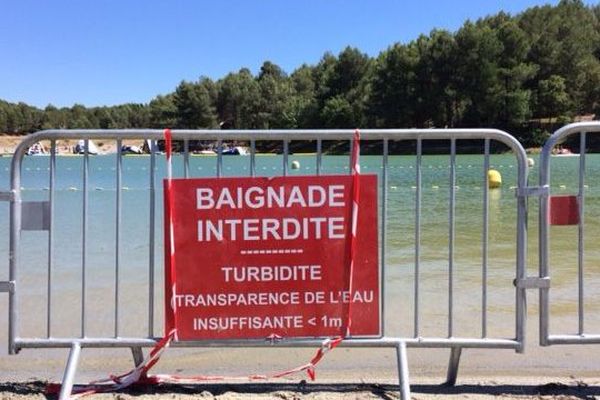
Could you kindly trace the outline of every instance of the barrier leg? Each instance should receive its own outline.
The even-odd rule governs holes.
[[[144,359],[144,357],[143,352],[141,347],[131,347],[131,350],[135,366],[137,367],[143,363]]]
[[[73,343],[70,351],[68,360],[63,379],[59,396],[59,400],[69,400],[72,390],[81,348],[79,343]]]
[[[456,382],[457,378],[460,359],[462,351],[462,347],[452,347],[450,357],[448,369],[447,374],[447,379],[445,384],[449,386],[454,386]]]
[[[400,391],[400,400],[411,400],[410,393],[409,374],[407,358],[406,343],[402,341],[397,343],[396,347],[398,371]]]

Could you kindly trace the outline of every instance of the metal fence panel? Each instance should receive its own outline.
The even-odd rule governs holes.
[[[541,192],[539,199],[539,277],[549,283],[540,289],[540,345],[600,343],[600,334],[596,333],[600,328],[597,310],[600,304],[593,290],[598,281],[598,274],[594,267],[600,260],[596,247],[600,226],[597,222],[599,193],[596,186],[598,171],[593,162],[588,164],[587,159],[594,161],[598,155],[588,154],[589,139],[600,133],[600,122],[587,122],[567,125],[554,133],[545,143],[540,158],[539,185]],[[574,226],[550,226],[550,199],[559,196],[570,196],[577,199],[577,213],[579,220]],[[571,146],[576,148],[575,152],[559,151],[565,142],[571,142]],[[555,331],[560,331],[557,335],[550,332],[553,327]],[[554,236],[559,240],[551,240]]]
[[[361,139],[368,154],[361,157],[361,171],[378,175],[380,204],[379,211],[382,337],[344,340],[344,347],[396,347],[399,362],[405,358],[404,346],[452,348],[449,381],[455,381],[461,347],[513,349],[522,352],[525,341],[525,314],[528,172],[526,151],[510,134],[494,129],[361,130]],[[76,358],[81,347],[129,347],[138,352],[139,348],[153,346],[162,334],[162,191],[156,181],[166,176],[164,156],[159,153],[155,142],[163,139],[163,130],[46,130],[26,137],[12,157],[10,208],[10,245],[9,282],[19,282],[9,294],[9,350],[12,354],[23,348],[69,347]],[[173,139],[183,141],[183,154],[174,157],[175,177],[350,174],[348,151],[353,130],[227,130],[172,130]],[[116,143],[117,153],[97,158],[86,153],[78,157],[56,157],[57,141],[65,139],[91,141]],[[22,233],[25,201],[49,202],[49,233]],[[173,343],[182,347],[207,346],[258,347],[273,344],[258,339]],[[124,140],[148,140],[152,150],[148,156],[126,156],[120,151]],[[204,157],[189,153],[190,141],[217,142],[217,155]],[[49,158],[24,158],[27,148],[37,141],[48,141],[52,150]],[[249,156],[228,157],[222,153],[222,143],[246,142],[250,147]],[[488,169],[495,168],[503,172],[505,183],[502,190],[488,190]],[[307,155],[291,154],[290,147],[296,141],[311,141],[316,153]],[[319,339],[282,340],[275,345],[311,347],[322,345]],[[282,154],[268,157],[257,154],[257,144],[277,143]],[[466,141],[477,141],[478,153],[470,155],[458,154]],[[431,143],[439,145],[450,150],[434,157],[427,152]],[[498,155],[491,150],[500,142],[511,155]],[[330,156],[328,150],[344,156]],[[392,154],[400,148],[403,155]]]

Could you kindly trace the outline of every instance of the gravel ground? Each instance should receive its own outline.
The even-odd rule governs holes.
[[[135,387],[123,392],[106,394],[96,394],[85,396],[90,399],[191,399],[195,398],[210,399],[282,399],[286,400],[299,399],[395,399],[399,397],[396,385],[389,383],[308,383],[302,381],[294,383],[227,383],[196,385],[165,385],[145,387]],[[493,396],[510,399],[591,399],[600,398],[600,381],[592,379],[569,379],[538,384],[548,378],[543,377],[523,379],[511,377],[501,377],[494,380],[480,380],[471,378],[454,387],[435,384],[417,383],[411,386],[412,399],[485,399]],[[0,398],[5,399],[43,399],[57,397],[45,393],[46,383],[41,381],[0,383]]]

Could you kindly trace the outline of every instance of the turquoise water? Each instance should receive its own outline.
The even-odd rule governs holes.
[[[415,220],[416,170],[414,156],[389,156],[389,162],[385,252],[386,320],[387,333],[412,336],[414,332]],[[120,255],[119,325],[121,335],[145,335],[147,331],[149,236],[150,156],[123,157],[122,202],[122,241]],[[481,337],[483,181],[483,156],[458,155],[456,167],[456,227],[454,270],[454,336]],[[90,156],[88,193],[89,203],[86,300],[87,305],[86,332],[89,336],[113,335],[114,320],[116,156]],[[448,336],[448,252],[449,156],[423,156],[420,276],[421,336]],[[55,234],[53,266],[52,313],[52,335],[57,336],[79,335],[81,306],[82,212],[83,156],[57,157],[55,219],[60,228]],[[489,191],[490,237],[488,283],[488,333],[490,337],[512,337],[514,333],[514,301],[516,201],[514,194],[517,170],[514,155],[493,155],[490,162],[503,176],[502,188]],[[23,232],[22,239],[20,282],[21,303],[24,310],[21,328],[22,336],[46,336],[47,232]],[[569,334],[576,330],[577,282],[577,227],[551,227],[552,295],[556,329]],[[586,160],[585,246],[587,327],[600,332],[600,321],[591,314],[600,311],[600,302],[595,294],[600,292],[600,253],[596,245],[600,232],[600,155],[589,155]],[[23,160],[23,200],[43,200],[49,197],[49,157],[30,157]],[[156,216],[156,332],[161,333],[162,295],[162,195],[160,179],[165,173],[164,158],[157,157]],[[552,159],[553,194],[575,194],[577,190],[579,157],[557,157]],[[537,201],[530,198],[528,253],[529,275],[537,275]],[[8,253],[8,205],[2,202],[0,209],[0,279],[7,279]],[[192,156],[190,160],[190,176],[195,177],[215,176],[217,158]],[[250,157],[224,157],[223,176],[249,176]],[[282,156],[256,156],[256,171],[259,176],[281,175]],[[324,155],[322,174],[348,174],[348,157]],[[299,170],[287,169],[290,175],[315,174],[315,156],[290,156],[289,162],[300,161]],[[377,156],[362,156],[361,172],[378,174],[382,183],[382,158]],[[0,190],[9,188],[10,157],[1,157],[0,162]],[[183,158],[175,157],[175,175],[183,176]],[[530,173],[532,184],[538,183],[537,165]],[[538,295],[531,290],[530,299]]]

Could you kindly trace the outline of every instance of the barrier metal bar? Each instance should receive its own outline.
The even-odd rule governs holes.
[[[399,342],[396,347],[397,355],[397,361],[399,381],[400,391],[400,398],[403,400],[410,400],[411,398],[410,394],[409,379],[408,364],[407,359],[406,342]]]
[[[462,347],[452,347],[451,352],[448,369],[447,378],[445,384],[450,386],[454,386],[456,382],[458,373],[458,369],[461,355],[462,351]]]
[[[600,334],[591,334],[587,333],[583,335],[575,334],[555,334],[549,335],[546,339],[545,346],[556,345],[567,345],[590,344],[600,344]]]
[[[114,301],[115,305],[114,322],[114,337],[119,337],[119,295],[120,261],[120,244],[122,212],[121,207],[122,169],[122,164],[121,139],[117,138],[116,173],[116,217],[115,240],[116,247],[115,248],[115,282]]]
[[[489,179],[488,172],[490,168],[490,143],[489,139],[484,139],[484,157],[483,178],[484,182],[483,197],[483,210],[482,255],[482,338],[487,338],[487,298],[488,264],[488,253],[489,231]]]
[[[385,320],[385,303],[384,299],[381,299],[381,296],[386,293],[385,288],[386,262],[385,263],[387,232],[387,221],[388,177],[388,166],[389,144],[387,139],[383,139],[382,177],[381,192],[382,199],[381,210],[381,236],[380,277],[380,331],[382,336],[386,336],[384,318]]]
[[[515,273],[518,281],[524,280],[527,275],[526,267],[527,247],[527,200],[526,196],[517,196],[516,247],[516,266]],[[515,322],[516,340],[520,345],[516,352],[523,353],[525,346],[526,320],[526,293],[524,288],[515,287],[516,310],[515,317]],[[517,189],[528,187],[528,173],[527,160],[522,160],[518,156],[519,164],[519,170],[517,178]]]
[[[578,225],[578,321],[579,319],[578,331],[579,335],[584,335],[584,224],[584,207],[585,197],[584,193],[585,175],[586,134],[583,131],[580,135],[579,180],[578,202],[580,219]]]
[[[144,361],[144,356],[143,351],[141,347],[131,347],[132,355],[134,362],[135,367],[137,367],[141,365]]]
[[[220,142],[227,140],[249,141],[253,140],[271,140],[275,141],[292,140],[352,140],[354,130],[349,129],[275,130],[216,130],[204,129],[202,130],[172,130],[173,137],[177,140],[191,139],[196,140],[212,140]],[[515,152],[518,162],[526,167],[526,155],[520,153],[523,149],[517,140],[507,133],[496,129],[363,129],[361,133],[361,139],[368,140],[382,140],[386,138],[392,140],[416,140],[420,137],[429,140],[448,140],[449,137],[453,137],[457,140],[479,140],[485,137],[502,142]],[[163,130],[157,129],[110,129],[106,130],[98,129],[68,130],[55,129],[42,131],[29,135],[23,139],[23,150],[36,141],[45,140],[52,136],[74,139],[86,137],[92,140],[98,139],[113,140],[119,139],[126,140],[143,138],[157,140],[163,140]]]
[[[454,303],[454,255],[455,225],[456,179],[456,142],[455,138],[451,138],[450,173],[450,191],[449,195],[450,199],[449,210],[449,250],[448,283],[448,295],[449,299],[448,304],[448,337],[453,337]]]
[[[54,235],[53,231],[54,225],[54,210],[55,190],[56,168],[56,140],[51,140],[49,175],[49,184],[50,226],[48,234],[48,252],[47,285],[47,300],[46,331],[46,337],[51,338],[51,323],[52,301],[52,278],[53,266],[54,252],[53,248],[54,244]]]
[[[287,176],[288,172],[288,163],[289,145],[289,141],[284,139],[283,144],[283,167],[282,172],[283,170],[283,176]]]
[[[59,400],[68,400],[71,394],[74,382],[75,375],[80,354],[81,348],[80,344],[76,342],[72,344],[71,349],[69,356],[67,366],[63,378],[63,382],[59,395]]]
[[[222,155],[223,148],[222,150],[223,142],[221,138],[217,142],[217,158],[216,173],[216,177],[221,177],[222,169],[222,160],[223,154]]]
[[[155,178],[156,172],[156,142],[152,139],[150,142],[150,159],[149,188],[150,192],[149,207],[149,256],[148,273],[149,277],[148,300],[149,304],[148,319],[148,337],[154,337],[154,303],[155,281],[155,226],[156,198],[155,200],[156,190]]]
[[[550,286],[541,287],[539,292],[540,310],[539,326],[540,332],[540,345],[544,346],[568,344],[593,344],[600,343],[600,334],[584,333],[584,266],[584,248],[583,243],[585,231],[584,226],[583,214],[580,215],[578,234],[578,325],[578,334],[550,334],[549,327],[550,318],[549,301]],[[540,188],[549,188],[551,184],[550,161],[553,149],[569,137],[576,134],[580,134],[579,191],[579,212],[583,211],[585,188],[585,143],[588,135],[594,133],[600,133],[600,121],[569,124],[554,132],[544,145],[540,158],[539,184]],[[548,216],[549,206],[549,191],[543,194],[539,198],[539,278],[546,278],[550,277],[550,266],[549,253],[550,245]]]
[[[111,338],[88,338],[81,339],[60,338],[54,338],[50,340],[42,339],[29,339],[17,338],[16,342],[18,349],[33,348],[69,348],[75,342],[86,348],[119,348],[142,347],[154,347],[161,338],[133,338],[129,337]],[[449,348],[453,347],[474,348],[493,348],[518,350],[520,344],[514,339],[492,339],[482,340],[478,338],[413,338],[401,339],[410,348]],[[323,341],[319,339],[301,339],[286,341],[271,342],[263,340],[247,340],[233,339],[231,340],[190,341],[172,342],[169,347],[184,348],[209,347],[239,347],[258,348],[262,347],[277,348],[291,348],[320,347]],[[396,337],[382,337],[380,338],[364,338],[346,339],[339,344],[340,347],[358,348],[356,347],[377,348],[394,347],[400,340]],[[599,335],[596,340],[600,340]]]
[[[184,178],[188,178],[190,176],[189,159],[189,139],[184,139]]]
[[[540,196],[539,201],[538,221],[539,221],[538,239],[539,253],[539,278],[542,279],[549,276],[548,256],[549,244],[549,238],[547,221],[549,193]],[[549,316],[549,307],[548,303],[549,297],[549,292],[547,288],[540,288],[539,294],[540,314],[539,322],[540,342],[541,347],[550,345],[548,326]],[[554,145],[552,137],[545,142],[540,158],[539,187],[548,187],[550,179],[549,160],[549,155],[545,157],[546,153],[551,151]]]
[[[21,212],[22,208],[21,195],[21,161],[28,147],[23,146],[15,148],[11,164],[11,187],[14,197],[10,205],[10,210],[9,223],[10,227],[9,240],[9,282],[17,283],[18,278],[19,250],[21,226]],[[9,291],[8,346],[8,353],[12,355],[17,353],[16,339],[18,336],[18,315],[19,303],[17,294],[18,288],[15,287],[14,290]]]
[[[416,165],[416,184],[415,207],[415,251],[414,302],[414,337],[420,337],[420,270],[421,248],[421,213],[422,191],[422,139],[418,137],[416,154],[417,152]]]
[[[81,328],[80,326],[81,333],[81,337],[85,337],[86,319],[86,281],[87,259],[87,246],[88,242],[87,238],[88,230],[88,206],[89,198],[88,194],[89,172],[89,139],[84,139],[84,146],[83,169],[83,181],[82,196],[83,200],[82,215],[82,258],[81,275],[82,279],[81,286]]]
[[[252,139],[251,142],[250,164],[250,174],[251,178],[256,176],[256,144],[254,139]]]
[[[321,139],[317,139],[317,150],[316,169],[316,174],[319,175],[321,174],[322,164],[322,141]]]

